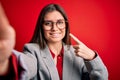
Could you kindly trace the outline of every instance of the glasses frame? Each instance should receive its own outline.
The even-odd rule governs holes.
[[[64,20],[64,19],[60,19],[58,20],[55,22],[54,22],[50,20],[44,20],[43,24],[44,30],[51,30],[55,24],[57,27],[57,28],[62,29],[64,29],[66,27],[66,23],[69,22]],[[51,24],[47,24],[47,22],[49,23]],[[60,23],[61,22],[63,23]]]

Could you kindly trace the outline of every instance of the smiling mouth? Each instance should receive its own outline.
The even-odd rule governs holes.
[[[56,38],[60,37],[60,33],[51,33],[50,35],[54,38]]]

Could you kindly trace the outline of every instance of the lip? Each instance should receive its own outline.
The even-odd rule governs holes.
[[[56,38],[60,37],[60,33],[50,33],[51,36],[55,38]]]

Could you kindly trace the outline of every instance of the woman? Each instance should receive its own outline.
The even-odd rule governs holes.
[[[21,54],[21,53],[15,50],[11,50],[14,48],[15,40],[15,32],[13,28],[10,25],[6,17],[2,8],[1,3],[0,5],[0,55],[0,80],[108,80],[108,73],[106,67],[102,61],[97,53],[90,49],[80,41],[73,35],[70,33],[69,26],[69,22],[66,15],[64,11],[59,5],[55,4],[50,4],[44,7],[42,10],[38,19],[35,31],[30,43],[25,44],[24,49],[24,53],[26,54]],[[72,46],[70,42],[70,37],[72,37],[77,43],[76,45]],[[12,44],[9,47],[8,44]],[[9,35],[13,35],[14,36],[9,36]]]
[[[98,54],[93,51],[86,46],[74,36],[75,35],[70,34],[69,26],[69,22],[67,17],[64,11],[59,5],[55,4],[49,4],[43,8],[39,16],[35,30],[35,31],[31,40],[30,43],[26,44],[24,47],[24,53],[29,56],[34,57],[37,61],[37,74],[34,78],[34,79],[41,80],[107,80],[108,78],[108,74],[107,70],[105,66],[101,60]],[[70,40],[70,35],[77,43],[76,45],[72,46]]]

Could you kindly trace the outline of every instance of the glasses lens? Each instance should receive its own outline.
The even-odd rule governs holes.
[[[44,23],[44,29],[46,30],[50,30],[54,25],[54,24],[60,29],[66,28],[65,27],[65,20],[58,20],[57,22],[49,21],[44,21],[43,25]]]
[[[47,26],[52,26],[52,22],[50,21],[44,21],[44,25]]]
[[[58,20],[56,23],[57,27],[60,29],[66,28],[65,27],[65,20]]]

